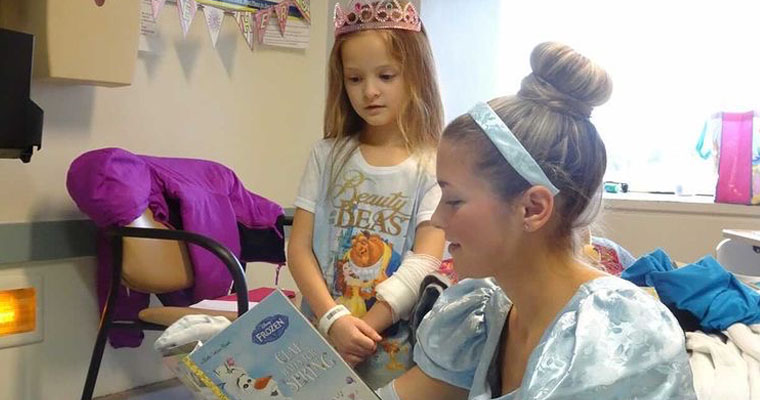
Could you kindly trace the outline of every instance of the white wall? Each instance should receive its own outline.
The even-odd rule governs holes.
[[[304,51],[276,48],[248,49],[233,20],[227,15],[216,49],[211,47],[202,13],[197,14],[187,38],[182,38],[175,6],[167,3],[159,23],[161,54],[140,54],[133,84],[123,88],[101,88],[33,83],[32,97],[45,111],[43,146],[28,165],[14,160],[0,160],[0,223],[83,218],[64,189],[66,172],[73,158],[90,149],[116,145],[136,152],[156,155],[194,157],[219,161],[234,169],[249,189],[290,207],[311,143],[321,136],[327,28],[327,0],[311,0],[313,22],[309,48]],[[84,258],[29,264],[0,265],[1,274],[37,274],[43,277],[44,340],[40,343],[0,350],[0,399],[48,400],[80,398],[98,321],[94,288],[95,259]],[[101,395],[169,378],[151,346],[157,335],[149,332],[141,349],[106,349],[95,393]],[[255,265],[249,268],[251,284],[272,283],[273,268]],[[281,282],[286,289],[295,287],[286,276]]]
[[[694,203],[671,201],[678,198],[670,197],[670,201],[663,201],[660,195],[660,200],[650,199],[645,200],[619,199],[607,200],[604,211],[601,217],[600,234],[618,242],[629,250],[637,257],[661,247],[675,260],[683,262],[693,262],[706,255],[715,255],[715,247],[723,238],[722,229],[760,229],[760,207],[706,203]]]
[[[424,0],[421,6],[421,17],[430,38],[436,64],[443,100],[446,122],[450,121],[469,110],[476,102],[487,100],[504,94],[495,84],[494,77],[498,76],[492,55],[498,52],[498,41],[494,39],[498,36],[500,24],[508,22],[499,20],[501,4],[500,0],[478,0],[477,6],[468,7],[464,14],[467,18],[451,18],[457,14],[457,9],[465,6],[463,2],[455,0]]]

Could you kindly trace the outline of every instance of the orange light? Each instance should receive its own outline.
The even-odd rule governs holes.
[[[21,289],[5,290],[0,291],[0,336],[34,331],[36,326],[36,292],[34,288],[25,288]]]

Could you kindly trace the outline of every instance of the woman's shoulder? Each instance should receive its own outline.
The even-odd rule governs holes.
[[[565,313],[574,313],[577,327],[593,329],[593,325],[606,329],[613,333],[628,330],[637,337],[650,336],[649,341],[672,342],[676,347],[684,344],[683,333],[677,321],[670,311],[656,298],[641,288],[626,280],[610,276],[606,276],[587,282],[581,286],[576,297],[569,305]],[[613,334],[612,338],[618,337],[622,340],[631,338],[630,336]]]
[[[661,314],[661,320],[677,322],[667,308],[655,297],[648,292],[627,280],[613,276],[603,276],[584,283],[578,290],[576,295],[568,305],[572,307],[575,302],[579,311],[588,311],[598,308],[622,308],[630,311]]]
[[[580,398],[593,392],[603,397],[627,394],[633,397],[648,399],[655,393],[668,394],[661,398],[677,398],[670,395],[676,394],[690,398],[691,375],[685,350],[684,335],[673,315],[658,300],[631,283],[615,277],[601,277],[585,283],[558,316],[539,344],[527,370],[535,371],[534,376],[522,390],[531,393],[540,392],[550,386],[557,392],[576,395]]]

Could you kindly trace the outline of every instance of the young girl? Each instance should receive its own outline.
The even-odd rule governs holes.
[[[330,56],[324,138],[313,146],[295,201],[296,211],[288,249],[289,269],[304,297],[303,312],[315,321],[320,331],[331,340],[345,360],[354,366],[371,387],[380,387],[411,366],[408,324],[405,320],[417,297],[420,284],[425,275],[438,267],[443,250],[443,233],[429,222],[440,197],[440,190],[432,173],[434,156],[442,127],[442,107],[436,82],[431,50],[413,4],[388,1],[352,2],[346,11],[338,4],[335,11],[335,43]]]
[[[597,194],[606,168],[605,146],[589,118],[592,108],[605,102],[611,93],[611,82],[606,72],[567,46],[543,42],[531,54],[532,73],[523,79],[519,94],[482,103],[451,123],[444,132],[437,158],[437,176],[443,195],[432,221],[445,231],[456,270],[463,277],[490,279],[467,279],[445,291],[420,325],[413,357],[418,366],[379,391],[384,399],[634,399],[696,399],[682,331],[674,317],[663,305],[634,285],[583,263],[575,254],[574,231],[589,223],[601,200]]]

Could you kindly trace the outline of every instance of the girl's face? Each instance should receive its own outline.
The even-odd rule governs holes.
[[[396,119],[408,96],[405,82],[399,62],[391,56],[386,41],[378,31],[370,30],[354,34],[343,42],[341,49],[341,54],[345,88],[352,107],[361,118],[368,124],[375,127],[384,127],[396,123]]]
[[[437,159],[437,176],[442,192],[442,198],[432,218],[432,223],[445,231],[446,240],[450,242],[449,251],[454,259],[454,267],[461,278],[469,277],[478,278],[493,276],[500,265],[504,264],[506,255],[516,254],[518,240],[522,232],[522,217],[519,213],[519,208],[503,201],[492,189],[490,184],[475,173],[475,167],[471,153],[444,138],[439,145]]]

